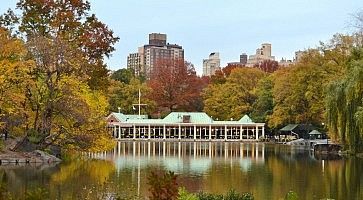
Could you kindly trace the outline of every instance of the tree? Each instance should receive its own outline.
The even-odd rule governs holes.
[[[86,0],[42,0],[38,1],[32,0],[20,0],[17,4],[17,9],[21,11],[21,16],[15,16],[13,11],[9,11],[0,18],[2,25],[7,25],[9,29],[17,27],[16,35],[23,34],[27,50],[26,58],[33,61],[34,66],[28,69],[29,80],[22,88],[25,99],[23,106],[25,110],[24,114],[25,136],[21,142],[30,141],[36,144],[41,149],[53,144],[60,144],[67,149],[99,150],[111,147],[110,136],[105,129],[104,117],[108,106],[106,98],[102,91],[107,91],[109,78],[106,66],[103,62],[103,58],[109,56],[114,49],[113,45],[118,39],[108,27],[97,19],[95,15],[89,15],[90,5]],[[19,121],[18,117],[12,121]],[[23,143],[18,143],[18,148]]]
[[[300,62],[294,66],[276,71],[272,76],[274,84],[273,91],[273,97],[274,105],[273,114],[267,118],[270,128],[278,128],[283,126],[288,123],[301,123],[312,124],[316,126],[320,126],[326,121],[325,116],[326,112],[324,102],[326,96],[325,91],[330,82],[344,75],[344,69],[350,53],[349,49],[355,45],[353,37],[337,34],[327,43],[321,43],[319,48],[306,51]]]
[[[155,102],[147,98],[151,92],[151,88],[149,88],[145,83],[141,83],[140,79],[132,78],[128,84],[123,82],[115,81],[111,81],[111,85],[109,88],[109,109],[113,111],[118,111],[118,107],[122,113],[128,114],[137,112],[137,110],[133,109],[133,104],[137,104],[138,102],[139,88],[141,93],[141,103],[147,105],[141,107],[141,113],[145,114],[147,113],[151,113],[155,107]]]
[[[253,111],[251,115],[255,122],[265,122],[268,116],[272,114],[273,108],[273,93],[272,95],[273,82],[271,76],[266,76],[259,81],[256,87],[256,91],[257,99],[254,103],[253,106]]]
[[[350,150],[354,153],[363,151],[362,144],[363,146],[363,138],[361,133],[363,132],[363,116],[362,112],[363,104],[363,48],[353,49],[347,68],[347,73],[342,78],[331,83],[328,88],[326,101],[327,111],[327,116],[329,131],[332,137],[347,145],[349,150]]]
[[[31,80],[29,73],[34,66],[34,61],[26,59],[27,51],[22,40],[16,38],[11,36],[9,31],[1,27],[0,28],[0,132],[4,133],[7,136],[9,132],[17,133],[21,132],[20,130],[24,128],[25,122],[27,117],[26,106],[25,104],[26,100],[25,88]]]
[[[17,4],[17,8],[21,13],[20,17],[14,15],[14,12],[9,11],[1,17],[2,23],[11,28],[17,25],[19,32],[25,34],[27,40],[30,40],[34,37],[55,38],[58,40],[63,40],[68,42],[72,48],[78,48],[83,54],[84,58],[82,67],[79,70],[79,75],[88,74],[88,85],[93,89],[105,89],[108,84],[108,71],[106,67],[103,63],[103,56],[108,57],[114,49],[113,45],[119,40],[114,36],[113,32],[103,23],[97,19],[95,15],[89,15],[90,5],[88,1],[82,0],[41,0],[37,1],[33,0],[20,0]]]
[[[219,70],[216,70],[214,75],[211,76],[211,82],[214,84],[222,84],[226,82],[226,78],[231,74],[233,70],[238,68],[238,66],[234,65],[227,65],[227,66]]]
[[[192,104],[199,98],[201,90],[202,89],[199,84],[198,78],[196,75],[194,67],[191,63],[185,62],[182,60],[159,60],[153,70],[149,81],[147,81],[147,84],[152,90],[148,98],[156,102],[158,111],[161,111],[165,109],[169,111],[180,110],[188,110],[193,106]]]
[[[280,68],[279,67],[279,66],[277,61],[271,60],[265,60],[260,63],[254,65],[254,67],[259,69],[267,73],[272,73]]]
[[[215,119],[223,120],[236,119],[240,118],[244,114],[248,114],[252,112],[252,106],[257,98],[255,91],[256,86],[259,80],[265,76],[265,73],[257,69],[251,68],[239,68],[232,71],[230,75],[224,84],[211,84],[205,89],[203,93],[204,105],[204,111]]]
[[[134,78],[134,73],[132,69],[127,69],[123,68],[118,70],[113,73],[112,72],[111,79],[122,82],[123,83],[129,84],[132,78]]]

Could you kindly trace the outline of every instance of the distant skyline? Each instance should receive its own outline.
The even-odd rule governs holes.
[[[110,0],[106,1],[98,0],[91,0],[91,13],[95,13],[97,17],[109,26],[121,40],[115,46],[116,50],[106,62],[111,70],[115,70],[126,67],[128,53],[137,52],[138,47],[148,43],[148,34],[154,32],[167,34],[169,43],[175,43],[183,46],[185,53],[185,59],[191,62],[195,65],[198,74],[202,75],[202,61],[212,52],[220,52],[221,66],[225,66],[227,62],[238,62],[240,53],[254,54],[256,49],[260,47],[261,43],[267,42],[272,44],[272,53],[279,61],[281,57],[292,59],[295,51],[316,47],[320,41],[327,41],[336,33],[347,33],[353,31],[349,23],[354,19],[351,15],[363,9],[363,0],[281,0],[277,1],[265,0],[226,0],[222,1],[202,0],[155,0],[151,1],[143,0]],[[16,0],[1,0],[0,9],[1,15],[9,8],[15,9]]]

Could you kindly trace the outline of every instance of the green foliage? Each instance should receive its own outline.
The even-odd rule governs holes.
[[[268,116],[272,114],[273,108],[273,95],[272,93],[273,83],[271,79],[271,76],[266,76],[258,82],[256,89],[257,100],[254,102],[253,107],[253,111],[251,115],[251,116],[255,122],[265,122]]]
[[[180,187],[178,190],[178,200],[199,200],[199,199],[196,194],[190,193],[183,187]]]
[[[363,127],[362,113],[363,99],[363,48],[353,50],[347,67],[347,71],[346,75],[331,83],[328,88],[326,96],[327,115],[329,130],[332,137],[341,141],[342,143],[347,145],[349,149],[354,153],[363,151],[362,144],[363,146],[363,137],[362,133]]]
[[[163,171],[159,172],[151,171],[151,172],[148,177],[148,181],[150,194],[149,200],[172,200],[177,199],[178,195],[178,186],[177,181],[176,182],[177,177],[172,171],[164,172]]]
[[[37,188],[33,190],[31,190],[26,192],[25,196],[25,200],[36,200],[45,199],[49,199],[49,194],[48,190],[47,190],[44,188]]]
[[[199,200],[253,200],[254,198],[252,194],[250,193],[243,193],[241,194],[232,189],[225,194],[226,195],[216,194],[202,193],[198,193],[197,197],[198,197]]]
[[[298,200],[299,199],[297,193],[293,191],[290,191],[286,194],[285,199],[286,200]]]
[[[129,84],[124,83],[117,81],[111,81],[111,85],[109,88],[108,97],[109,95],[109,110],[114,111],[118,111],[118,107],[120,107],[122,113],[126,113],[126,114],[138,112],[137,110],[134,110],[132,105],[138,103],[139,89],[141,93],[141,98],[142,104],[148,104],[141,107],[141,113],[146,114],[144,113],[149,113],[153,110],[155,106],[155,102],[147,98],[151,91],[151,89],[144,83],[143,83],[138,79],[132,77]]]
[[[118,81],[122,83],[129,84],[130,82],[134,77],[134,71],[131,69],[120,69],[118,70],[113,73],[112,72],[111,79]]]

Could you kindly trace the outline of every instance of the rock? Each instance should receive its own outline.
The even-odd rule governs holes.
[[[35,150],[34,152],[33,150],[34,155],[40,159],[43,163],[50,163],[57,162],[61,162],[61,159],[58,158],[43,151],[39,150]],[[36,158],[35,160],[37,160]]]

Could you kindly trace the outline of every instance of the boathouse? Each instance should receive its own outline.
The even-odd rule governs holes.
[[[239,121],[218,121],[214,120],[204,112],[173,112],[162,119],[150,119],[145,115],[126,115],[122,113],[112,112],[107,118],[107,125],[115,139],[146,139],[150,140],[155,139],[161,139],[166,140],[168,139],[181,140],[185,139],[198,140],[257,140],[265,137],[264,123],[254,123],[246,114]]]

